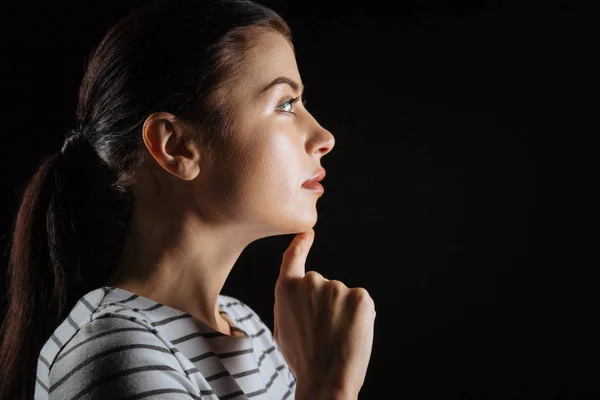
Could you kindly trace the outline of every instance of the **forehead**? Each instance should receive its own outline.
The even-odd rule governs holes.
[[[240,78],[246,88],[250,87],[261,88],[279,76],[285,76],[300,83],[300,77],[294,52],[291,45],[285,37],[280,33],[269,30],[262,30],[256,34],[252,41],[251,46],[245,51],[243,59],[244,65]]]

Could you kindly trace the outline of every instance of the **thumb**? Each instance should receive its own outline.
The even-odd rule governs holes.
[[[290,245],[284,252],[279,277],[279,279],[302,278],[305,274],[305,265],[308,252],[314,240],[314,230],[310,229],[309,231],[300,233],[295,236]]]

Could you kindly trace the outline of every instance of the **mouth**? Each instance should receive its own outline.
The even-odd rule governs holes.
[[[325,168],[320,168],[314,176],[310,179],[306,181],[302,184],[302,187],[308,190],[315,192],[319,194],[324,194],[324,187],[319,183],[325,177],[326,173]]]

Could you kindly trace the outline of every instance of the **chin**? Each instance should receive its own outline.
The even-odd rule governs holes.
[[[268,220],[262,220],[262,228],[264,236],[275,236],[280,235],[295,234],[308,231],[316,225],[318,218],[318,213],[315,203],[311,206],[303,205],[299,208],[297,201],[293,206],[280,209],[279,212],[273,212],[262,215],[268,216]],[[292,205],[292,202],[287,203]]]
[[[293,218],[289,218],[289,217],[284,220],[279,220],[278,223],[270,224],[270,229],[268,228],[269,233],[268,236],[282,235],[291,234],[296,234],[302,232],[308,231],[316,225],[317,219],[317,213],[307,213],[307,214],[296,216]]]
[[[307,231],[314,227],[316,225],[318,218],[316,211],[315,212],[306,214],[290,222],[289,226],[286,227],[286,233],[294,234]]]

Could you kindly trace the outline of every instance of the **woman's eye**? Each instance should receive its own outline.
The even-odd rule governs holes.
[[[293,106],[299,99],[299,97],[295,97],[297,98],[293,98],[285,102],[278,106],[278,109],[284,112],[289,113],[293,113]]]

